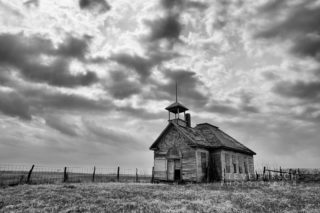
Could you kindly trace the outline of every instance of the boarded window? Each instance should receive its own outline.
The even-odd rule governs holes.
[[[231,172],[230,169],[230,158],[229,154],[226,153],[225,156],[225,161],[226,169],[226,173],[230,173]]]
[[[239,168],[239,173],[243,173],[242,164],[243,166],[242,161],[243,163],[243,158],[240,156],[238,156],[238,160],[239,164],[238,162]]]
[[[166,164],[166,160],[164,159],[155,159],[154,164],[154,170],[157,171],[166,171],[167,166]]]
[[[201,170],[200,177],[202,182],[206,181],[207,177],[207,153],[205,152],[200,152],[200,158],[201,166]]]
[[[245,158],[244,161],[244,165],[245,173],[248,174],[248,169],[247,158]]]
[[[233,170],[234,173],[237,173],[237,169],[236,156],[234,155],[232,155],[232,158]]]

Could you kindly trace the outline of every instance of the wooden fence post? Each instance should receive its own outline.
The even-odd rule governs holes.
[[[29,171],[27,178],[27,183],[30,183],[31,175],[34,168],[34,165],[32,165],[31,169]]]
[[[223,172],[223,180],[225,184],[226,181],[226,169],[224,169]]]
[[[271,172],[272,171],[268,170],[269,176],[269,181],[273,180],[272,179]]]
[[[151,183],[154,183],[154,167],[152,167],[152,172]]]
[[[283,175],[282,174],[282,170],[280,166],[280,171],[279,169],[280,172],[280,176],[282,180]]]
[[[263,179],[265,182],[265,175],[266,167],[264,167],[263,170]]]
[[[92,182],[96,181],[95,180],[95,175],[96,167],[94,166],[92,178]]]
[[[117,172],[117,180],[119,183],[120,173],[120,167],[118,165]]]
[[[136,182],[138,182],[138,169],[136,167]]]
[[[63,182],[67,182],[68,180],[67,167],[64,167],[64,171]]]
[[[258,181],[259,180],[259,176],[256,170],[256,180]]]

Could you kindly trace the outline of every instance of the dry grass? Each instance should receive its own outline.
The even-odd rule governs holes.
[[[219,184],[185,185],[147,184],[121,183],[102,183],[98,184],[90,183],[81,183],[77,184],[35,185],[21,185],[14,187],[9,187],[0,189],[0,212],[320,212],[320,185],[316,184],[305,184],[293,185],[277,183],[253,185],[249,186],[225,186],[221,187]]]

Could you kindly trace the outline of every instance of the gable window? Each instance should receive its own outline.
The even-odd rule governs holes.
[[[230,173],[231,172],[230,169],[231,171],[230,164],[230,155],[226,153],[225,156],[225,165],[226,173]]]

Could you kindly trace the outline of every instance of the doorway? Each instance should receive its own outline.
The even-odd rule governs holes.
[[[175,168],[174,175],[174,181],[180,181],[181,179],[181,163],[180,159],[175,159],[174,162],[174,170]]]
[[[180,159],[172,159],[168,160],[168,180],[171,181],[180,181],[181,179],[181,163]]]

